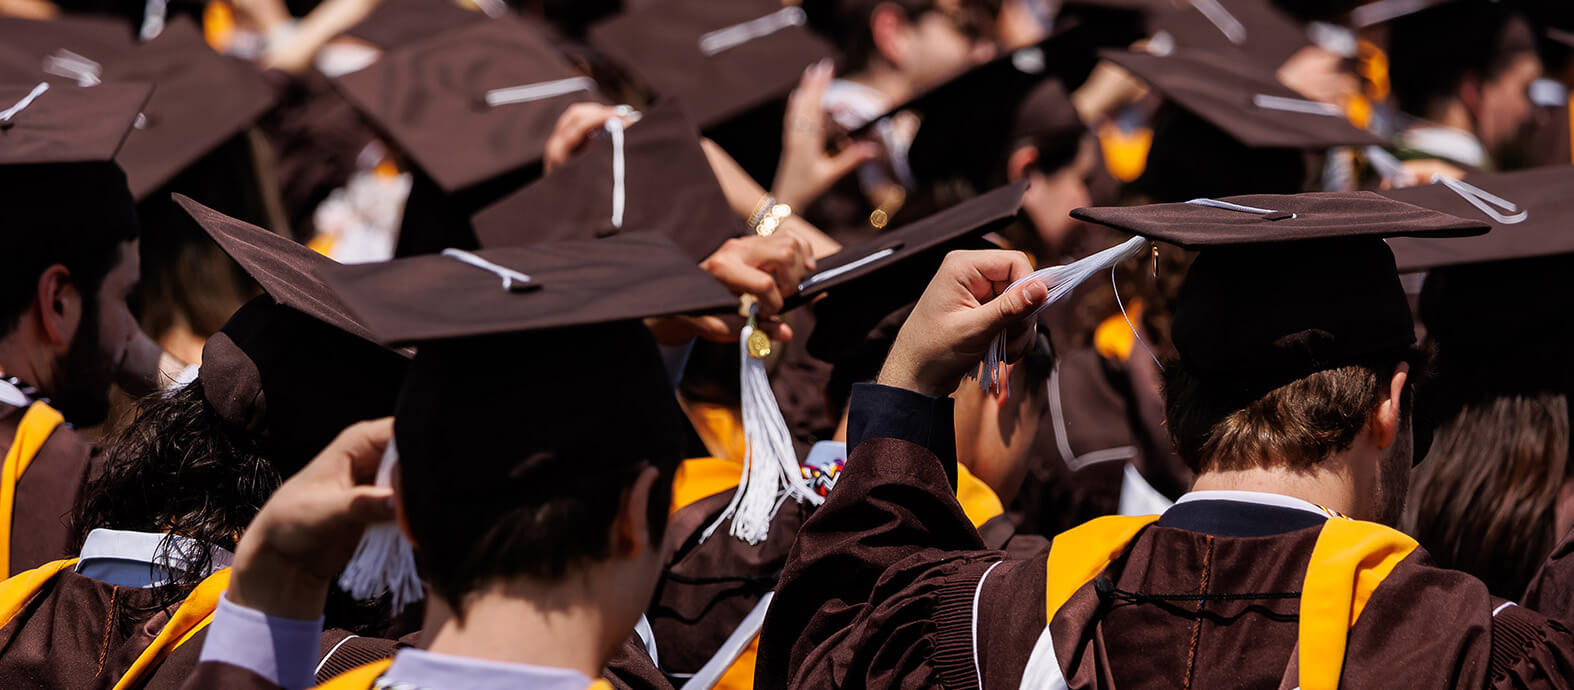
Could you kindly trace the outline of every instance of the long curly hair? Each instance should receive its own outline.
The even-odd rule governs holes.
[[[264,440],[221,418],[205,399],[201,379],[169,395],[152,395],[138,402],[132,421],[107,440],[103,474],[91,481],[73,518],[74,549],[79,550],[88,533],[97,528],[165,533],[191,539],[198,543],[233,550],[244,529],[283,480],[270,458]],[[156,603],[147,614],[183,600],[212,566],[211,550],[198,546],[181,549],[172,538],[166,538],[155,561],[169,570],[171,585],[157,589]],[[185,564],[179,568],[167,568],[170,563]]]

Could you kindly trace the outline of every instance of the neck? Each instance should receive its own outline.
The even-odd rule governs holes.
[[[588,585],[593,576],[550,585],[520,581],[490,585],[464,599],[466,613],[462,622],[439,597],[429,597],[425,623],[427,647],[432,652],[486,660],[575,670],[593,678],[598,677],[613,649],[624,640],[630,626],[613,623],[594,588]]]
[[[911,99],[913,90],[910,82],[894,68],[883,63],[876,63],[859,72],[844,76],[846,80],[871,88],[879,92],[886,98],[887,104],[893,105],[905,102]]]
[[[1429,119],[1438,124],[1473,134],[1474,130],[1474,121],[1468,109],[1462,101],[1456,99],[1429,114]]]
[[[1319,464],[1316,468],[1302,471],[1283,468],[1254,468],[1241,470],[1207,471],[1198,476],[1193,486],[1193,491],[1218,490],[1253,491],[1295,497],[1346,515],[1368,519],[1363,513],[1362,504],[1357,495],[1355,478],[1348,471],[1350,464],[1335,458]]]
[[[49,383],[40,376],[43,370],[30,359],[31,349],[21,346],[19,334],[14,334],[0,341],[0,377],[14,377],[43,390]]]

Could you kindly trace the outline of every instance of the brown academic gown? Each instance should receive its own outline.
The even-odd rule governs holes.
[[[1192,476],[1170,447],[1162,422],[1162,403],[1156,395],[1143,395],[1140,368],[1154,368],[1151,360],[1120,360],[1102,356],[1095,348],[1087,347],[1059,352],[1056,370],[1046,383],[1049,403],[1031,450],[1028,474],[1009,510],[1021,532],[1051,536],[1093,518],[1118,512],[1126,464],[1132,464],[1150,485],[1172,499],[1187,491]],[[1139,348],[1134,357],[1148,357]]]
[[[112,585],[66,569],[52,578],[19,613],[0,629],[0,688],[112,688],[161,632],[178,605],[138,617],[144,620],[131,624],[129,616],[152,607],[156,600],[153,590]],[[324,632],[322,655],[330,661],[324,668],[346,668],[392,655],[401,645],[391,641],[352,636],[341,629]],[[206,636],[204,629],[176,648],[135,686],[151,690],[179,688],[194,671]]]
[[[1567,623],[1574,624],[1574,531],[1562,539],[1532,578],[1521,601],[1524,606]]]
[[[62,425],[52,432],[18,482],[10,525],[10,563],[9,574],[24,571],[67,556],[72,539],[70,524],[71,515],[82,495],[86,482],[97,473],[101,459],[92,445],[80,434]],[[0,455],[9,450],[25,411],[21,408],[0,404]]]
[[[1022,559],[985,549],[953,497],[939,426],[951,424],[948,401],[901,402],[902,395],[881,388],[862,407],[855,398],[851,437],[857,442],[838,488],[800,531],[763,632],[757,687],[1017,687],[1046,622],[1046,550]],[[1574,673],[1574,638],[1563,625],[1522,608],[1510,606],[1494,618],[1498,604],[1479,581],[1464,574],[1430,567],[1423,551],[1417,548],[1378,586],[1349,635],[1342,682],[1347,687],[1565,687]],[[1297,598],[1207,602],[1199,616],[1196,603],[1102,603],[1096,581],[1083,585],[1055,615],[1051,631],[1059,664],[1071,687],[1296,687]],[[1298,593],[1318,527],[1236,538],[1159,524],[1146,529],[1099,577],[1115,590],[1144,593]],[[859,418],[895,414],[900,423]]]

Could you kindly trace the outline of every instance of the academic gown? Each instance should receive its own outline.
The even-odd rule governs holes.
[[[1563,537],[1532,577],[1521,602],[1524,606],[1569,624],[1574,624],[1574,531]]]
[[[864,383],[856,388],[849,434],[854,449],[839,487],[801,529],[762,633],[758,687],[1017,687],[1047,623],[1047,549],[1023,559],[985,549],[951,495],[951,401]],[[1200,508],[1175,508],[1137,537],[1097,578],[1078,588],[1052,618],[1053,650],[1070,687],[1296,687],[1298,597],[1168,604],[1115,601],[1112,590],[1148,594],[1300,592],[1311,548],[1326,518],[1303,511],[1223,501],[1203,501]],[[1482,583],[1465,574],[1431,567],[1420,548],[1405,556],[1375,590],[1349,634],[1342,681],[1346,687],[1566,687],[1574,673],[1574,636],[1561,624],[1491,597]]]
[[[1021,532],[1051,536],[1095,517],[1119,513],[1123,487],[1130,471],[1155,490],[1172,499],[1185,492],[1192,476],[1170,447],[1162,422],[1162,403],[1154,396],[1142,396],[1132,370],[1136,366],[1153,366],[1151,362],[1107,357],[1091,346],[1059,352],[1056,370],[1045,383],[1049,402],[1029,456],[1028,473],[1009,511]],[[1147,357],[1140,349],[1133,356]],[[1127,328],[1122,318],[1120,328]]]
[[[8,572],[0,572],[0,576],[24,571],[67,556],[71,540],[70,519],[88,480],[97,474],[102,460],[90,442],[76,431],[62,425],[53,430],[27,466],[16,486],[9,528],[10,560]],[[9,453],[27,408],[0,403],[0,453]],[[0,571],[5,570],[5,564],[0,562]]]

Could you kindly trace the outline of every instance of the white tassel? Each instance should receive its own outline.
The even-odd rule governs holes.
[[[791,438],[766,374],[764,360],[751,355],[748,344],[749,337],[755,330],[752,316],[740,337],[741,403],[745,440],[744,467],[739,485],[731,501],[715,522],[702,533],[701,540],[708,539],[722,523],[731,518],[730,534],[750,544],[758,544],[768,536],[770,522],[780,507],[788,498],[818,506],[824,500],[804,481]]]
[[[405,537],[397,522],[386,522],[367,528],[352,558],[339,578],[340,586],[358,600],[372,600],[387,592],[392,594],[391,604],[395,612],[401,611],[408,604],[423,599],[423,590],[417,570],[411,545]],[[378,471],[376,485],[382,487],[391,487],[393,472],[399,460],[394,442],[390,441]]]
[[[1013,283],[1008,290],[1013,289],[1029,280],[1036,280],[1044,283],[1049,291],[1048,298],[1028,319],[1065,297],[1088,278],[1139,254],[1147,244],[1147,238],[1134,237],[1125,242],[1072,263],[1038,270]],[[978,376],[981,388],[991,392],[999,392],[999,365],[1006,360],[1006,337],[1003,331],[996,338],[980,366]]]

